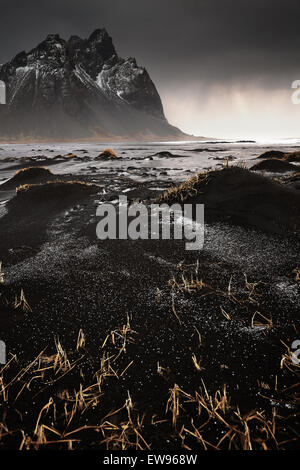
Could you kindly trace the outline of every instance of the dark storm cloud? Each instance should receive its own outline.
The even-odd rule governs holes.
[[[113,39],[118,54],[123,57],[135,56],[139,64],[147,68],[162,98],[166,115],[170,122],[188,132],[197,135],[249,138],[259,136],[288,137],[298,134],[298,124],[300,117],[300,108],[291,104],[291,83],[300,77],[300,0],[0,0],[0,63],[10,60],[16,53],[33,48],[50,33],[58,33],[65,39],[74,34],[87,38],[96,28],[105,27]]]
[[[300,0],[126,0],[0,0],[1,8],[0,49],[0,62],[4,63],[22,49],[28,50],[39,42],[49,33],[57,32],[63,37],[68,38],[72,33],[87,37],[95,28],[105,26],[113,38],[119,54],[125,56],[135,56],[139,63],[146,65],[158,80],[176,79],[189,80],[198,79],[214,81],[256,77],[269,78],[272,84],[278,82],[299,70],[300,34],[299,22],[300,8]]]

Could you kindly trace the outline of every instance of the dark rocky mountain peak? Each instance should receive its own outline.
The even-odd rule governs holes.
[[[6,83],[7,104],[4,121],[2,115],[1,124],[1,134],[59,138],[105,136],[131,137],[135,136],[174,137],[182,137],[183,133],[168,123],[165,117],[161,100],[156,88],[145,68],[138,66],[134,58],[123,59],[119,57],[114,47],[112,39],[104,28],[95,30],[86,40],[72,35],[67,41],[56,34],[50,34],[39,44],[29,52],[22,51],[9,62],[0,67],[0,79]]]

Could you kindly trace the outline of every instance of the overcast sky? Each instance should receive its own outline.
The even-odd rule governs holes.
[[[161,95],[168,120],[185,131],[197,135],[239,138],[263,138],[300,137],[300,105],[293,105],[291,99],[291,83],[300,78],[300,0],[81,0],[0,0],[1,9],[0,46],[0,63],[6,62],[19,52],[36,46],[48,33],[58,33],[66,39],[74,34],[87,38],[95,28],[105,27],[112,37],[118,53],[122,57],[134,56],[139,64],[147,68]]]

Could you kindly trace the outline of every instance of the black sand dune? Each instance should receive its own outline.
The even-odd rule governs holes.
[[[263,160],[251,167],[250,169],[256,171],[267,171],[277,173],[281,173],[293,171],[297,171],[298,167],[284,160],[280,160],[273,158],[269,160]]]
[[[225,151],[226,149],[219,148],[215,149],[207,148],[195,148],[188,151],[200,153],[204,152],[208,152],[212,153]]]
[[[168,151],[161,151],[149,156],[152,157],[169,158],[186,158],[182,155],[180,155],[174,154]]]
[[[1,191],[3,190],[16,189],[18,186],[26,184],[39,183],[50,181],[56,178],[50,170],[44,167],[40,167],[29,167],[18,170],[16,173],[10,180],[5,183],[1,185]]]
[[[29,212],[34,210],[38,207],[44,207],[48,213],[53,209],[58,211],[62,210],[70,204],[91,194],[95,194],[100,190],[99,186],[79,181],[64,181],[56,179],[53,181],[48,181],[44,183],[32,184],[24,184],[18,187],[16,196],[8,204],[9,210],[24,210],[24,217],[27,217]],[[55,177],[53,174],[51,178]]]
[[[107,161],[112,160],[112,161],[117,159],[120,158],[112,149],[104,149],[96,158],[95,156],[95,160],[100,160]]]
[[[80,201],[87,199],[90,195],[95,194],[100,191],[99,186],[78,181],[69,181],[57,180],[56,176],[46,170],[39,169],[39,173],[42,181],[47,177],[50,181],[33,184],[27,184],[24,182],[30,178],[26,171],[18,173],[9,181],[10,187],[17,186],[16,193],[7,204],[7,213],[2,217],[1,222],[2,232],[1,245],[3,251],[2,259],[6,259],[5,253],[9,247],[17,248],[21,246],[31,246],[35,251],[47,238],[46,231],[56,215],[60,214]],[[34,172],[31,170],[27,172],[32,176]]]
[[[269,159],[267,158],[273,159],[277,159],[282,160],[288,162],[300,162],[300,153],[299,151],[289,152],[285,152],[276,150],[272,150],[270,151],[264,152],[264,153],[257,157],[257,159]]]
[[[270,232],[282,234],[288,231],[295,232],[299,231],[300,225],[300,193],[287,189],[260,175],[256,175],[248,170],[236,167],[216,171],[212,171],[189,180],[180,187],[169,191],[162,197],[160,201],[173,202],[181,202],[183,197],[185,203],[204,204],[206,216],[210,220],[221,220]]]
[[[88,161],[90,157],[86,156],[79,156],[74,153],[70,153],[66,155],[60,155],[60,154],[53,157],[53,159],[48,158],[48,160],[52,160],[56,163],[59,161],[63,161],[61,162],[73,160],[84,161]]]
[[[286,154],[282,151],[272,150],[265,152],[258,157],[256,158],[260,159],[273,158],[277,159],[281,159]]]

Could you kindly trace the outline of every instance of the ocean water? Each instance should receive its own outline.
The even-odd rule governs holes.
[[[41,160],[42,165],[44,155],[50,159],[57,155],[65,155],[72,152],[81,157],[89,157],[88,161],[83,161],[72,159],[52,165],[51,170],[57,174],[70,173],[74,175],[105,172],[110,171],[116,175],[120,173],[133,179],[145,180],[157,177],[161,180],[168,180],[181,181],[196,171],[220,168],[228,161],[229,165],[240,164],[250,167],[256,163],[256,159],[264,152],[273,149],[289,152],[300,149],[300,139],[291,139],[287,140],[258,142],[238,141],[199,141],[171,142],[130,142],[120,143],[110,142],[104,143],[90,142],[50,143],[0,144],[0,182],[2,183],[12,176],[17,170],[13,167],[20,165],[22,159],[33,156]],[[105,148],[112,148],[120,158],[113,161],[94,160]],[[160,152],[170,152],[177,157],[154,155]],[[43,163],[47,166],[47,162]]]

